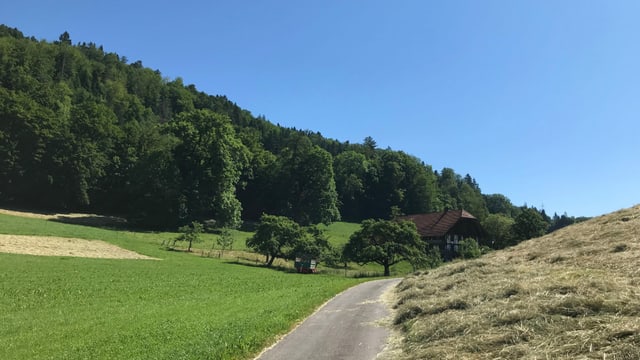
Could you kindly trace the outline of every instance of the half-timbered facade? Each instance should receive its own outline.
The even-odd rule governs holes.
[[[428,244],[438,246],[440,249],[445,259],[450,259],[457,251],[459,242],[466,238],[472,238],[480,243],[481,238],[484,232],[477,218],[465,210],[444,210],[446,211],[424,214],[409,215],[398,217],[398,220],[408,220],[415,223],[419,234]]]

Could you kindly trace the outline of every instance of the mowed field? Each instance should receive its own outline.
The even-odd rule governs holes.
[[[0,253],[0,359],[239,359],[250,358],[331,297],[362,280],[333,275],[304,275],[264,268],[230,259],[198,256],[197,251],[204,252],[213,242],[212,235],[207,235],[195,254],[164,250],[159,244],[176,236],[172,233],[147,233],[112,230],[62,223],[39,218],[27,218],[1,214],[0,219],[0,234],[27,236],[44,247],[49,237],[97,240],[154,259],[125,259],[89,258],[71,255],[42,256]],[[243,249],[248,233],[234,232],[234,249]]]
[[[400,339],[395,350],[395,359],[586,359],[623,360],[640,359],[640,205],[564,228],[542,237],[526,241],[507,249],[490,253],[476,260],[455,262],[433,270],[417,272],[404,280],[397,289],[395,321]]]

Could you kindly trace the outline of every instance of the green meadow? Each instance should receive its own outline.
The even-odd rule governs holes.
[[[331,297],[363,280],[332,274],[304,275],[247,264],[223,258],[204,257],[178,251],[166,251],[159,244],[174,237],[176,233],[149,233],[112,230],[4,215],[0,215],[0,233],[9,234],[71,237],[105,241],[161,260],[132,260],[34,256],[0,253],[0,359],[249,359]],[[234,249],[244,249],[244,240],[250,233],[234,232]],[[215,235],[207,235],[200,247],[204,249],[211,246]]]

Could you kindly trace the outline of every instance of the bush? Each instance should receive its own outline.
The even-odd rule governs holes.
[[[327,266],[335,268],[340,268],[346,265],[346,261],[343,257],[343,251],[342,247],[331,246],[330,248],[323,253],[322,259]]]
[[[188,242],[188,247],[187,251],[190,253],[193,242],[201,242],[200,235],[203,231],[203,225],[197,221],[193,221],[190,225],[186,225],[179,228],[181,234],[177,237],[176,237],[168,248],[169,249],[174,249],[175,243],[178,242]]]
[[[425,267],[428,268],[432,268],[430,269],[436,268],[442,265],[443,261],[440,249],[436,246],[429,246],[427,250],[424,262]]]
[[[477,241],[472,238],[466,238],[461,241],[458,246],[458,253],[461,258],[465,259],[469,259],[476,258],[480,257],[482,253]]]
[[[234,240],[230,230],[225,228],[225,229],[220,230],[220,234],[219,234],[217,239],[216,242],[220,247],[219,257],[223,257],[222,256],[225,250],[230,250],[232,249]]]

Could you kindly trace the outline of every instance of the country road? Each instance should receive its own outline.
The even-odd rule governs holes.
[[[340,360],[373,360],[384,349],[390,332],[377,322],[390,315],[386,304],[381,299],[381,295],[398,283],[401,279],[384,279],[360,284],[343,292],[328,302],[300,325],[275,345],[258,356],[255,360],[294,360],[298,359],[317,360],[323,359]]]

